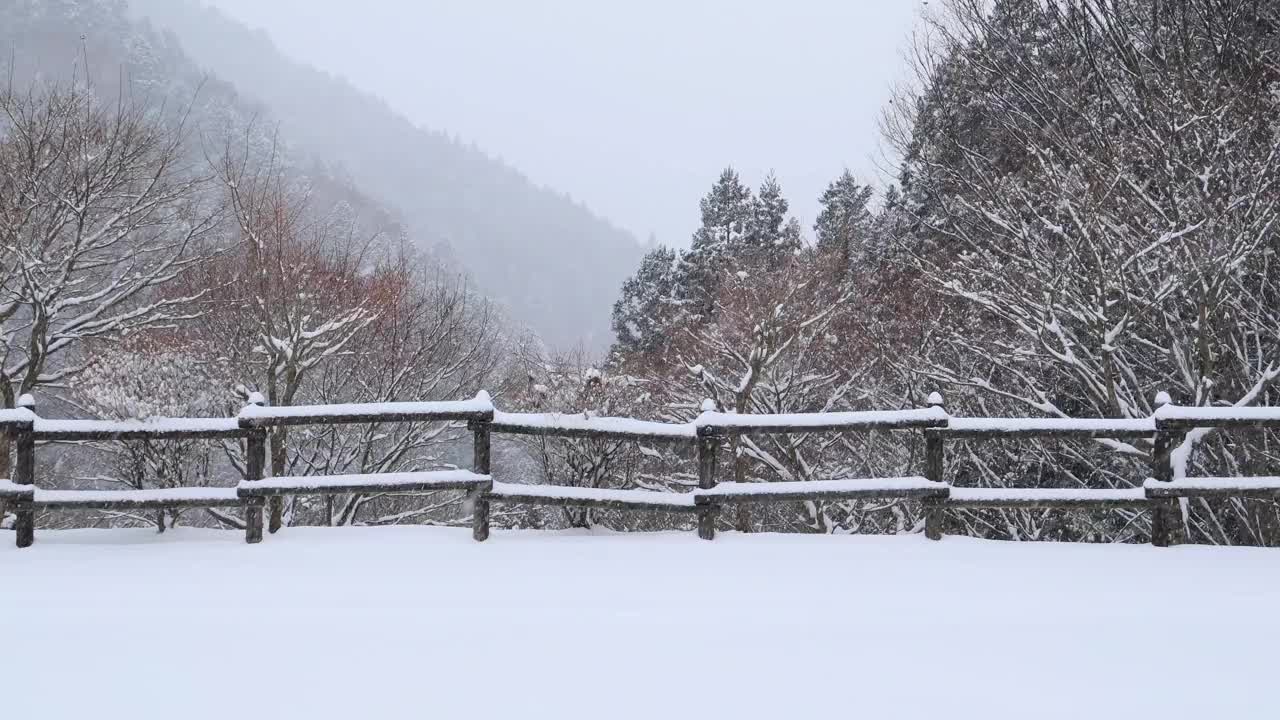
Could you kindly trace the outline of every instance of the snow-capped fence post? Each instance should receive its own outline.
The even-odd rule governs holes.
[[[468,425],[473,434],[473,472],[482,475],[491,475],[491,423],[487,420],[471,420]],[[469,500],[472,507],[472,520],[473,540],[480,542],[484,541],[489,537],[490,502],[487,496],[487,490],[479,489],[472,492]]]
[[[697,436],[699,489],[710,489],[716,487],[716,467],[721,439],[714,427],[699,427]],[[705,540],[713,540],[715,536],[715,523],[718,509],[710,497],[698,496],[695,500],[697,511],[698,537]],[[713,400],[707,399],[702,402],[701,411],[707,413],[715,411],[715,404]]]
[[[268,529],[269,533],[273,534],[277,532],[283,527],[284,517],[284,510],[285,496],[273,496],[268,499]],[[279,437],[279,431],[277,431],[277,437]]]
[[[934,482],[944,482],[944,435],[942,429],[928,427],[925,431],[925,478]],[[943,499],[927,497],[922,500],[925,517],[925,534],[929,540],[941,540],[945,516]],[[944,399],[941,393],[935,391],[929,395],[927,402],[930,407],[945,409]]]
[[[246,446],[245,479],[250,482],[263,480],[266,463],[266,452],[267,430],[261,427],[252,427],[247,437]],[[245,512],[246,543],[260,543],[263,536],[263,528],[265,497],[247,497]],[[265,400],[261,393],[250,393],[249,400],[250,405],[265,406]]]
[[[16,454],[13,477],[13,482],[18,485],[31,486],[34,491],[35,477],[35,438],[33,426],[19,427],[15,434]],[[22,548],[31,546],[34,541],[35,509],[32,500],[22,500],[17,503],[15,525],[17,547]],[[35,400],[31,394],[24,394],[18,399],[17,406],[35,413]]]
[[[1152,524],[1152,544],[1159,547],[1166,547],[1177,544],[1180,510],[1177,498],[1151,500]],[[1157,422],[1151,457],[1151,470],[1153,479],[1162,482],[1171,482],[1173,478],[1172,450],[1181,439],[1181,433]],[[1161,391],[1155,397],[1155,410],[1172,403],[1168,393]]]

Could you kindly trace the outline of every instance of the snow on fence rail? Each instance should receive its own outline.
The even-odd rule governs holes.
[[[28,407],[19,407],[12,409],[0,409],[0,426],[10,427],[15,426],[30,425],[34,420],[36,416]]]
[[[149,439],[210,439],[243,437],[245,433],[235,418],[169,418],[140,421],[134,420],[118,421],[73,419],[69,420],[51,420],[36,417],[33,424],[33,430],[38,440],[53,441],[71,441]]]
[[[711,502],[733,502],[744,503],[795,500],[820,500],[928,497],[947,498],[951,488],[943,482],[929,480],[923,477],[892,477],[885,478],[846,479],[757,483],[726,483],[707,489],[700,489],[694,492],[695,497],[709,498]]]
[[[292,495],[315,495],[366,492],[431,492],[445,490],[465,490],[488,489],[492,484],[490,476],[464,470],[441,470],[437,471],[385,473],[379,474],[352,474],[325,476],[274,477],[255,481],[241,481],[235,489],[242,497]]]
[[[1154,414],[1154,419],[1157,425],[1162,428],[1233,427],[1280,427],[1280,407],[1238,406],[1199,406],[1193,407],[1168,404],[1158,408]]]
[[[665,423],[617,417],[593,416],[582,414],[540,413],[515,413],[497,412],[493,415],[492,428],[494,432],[514,434],[568,437],[649,440],[692,441],[697,437],[697,427],[692,423]]]
[[[491,420],[495,411],[489,395],[482,391],[474,399],[465,401],[405,402],[316,405],[273,407],[251,402],[240,411],[238,419],[241,423],[253,427],[268,427],[284,425],[336,424],[384,422]]]
[[[1148,499],[1143,487],[1112,489],[1050,488],[956,488],[952,487],[948,496],[948,505],[959,508],[1063,508],[1109,506],[1146,506]]]
[[[516,413],[496,412],[493,417],[493,430],[500,433],[624,439],[691,441],[700,436],[719,436],[743,434],[838,432],[946,427],[949,418],[940,406],[917,409],[886,411],[825,412],[782,414],[744,414],[704,411],[694,421],[683,423],[665,423],[627,418],[555,413]]]
[[[189,487],[137,490],[49,490],[37,488],[31,501],[36,508],[59,509],[137,509],[187,507],[235,507],[243,504],[235,488]]]
[[[31,497],[34,493],[34,486],[27,484],[21,484],[15,483],[9,480],[0,480],[0,500],[10,499],[14,499],[22,497]]]
[[[180,507],[240,507],[245,515],[246,541],[261,542],[265,509],[271,505],[271,533],[279,529],[279,498],[289,495],[465,491],[471,504],[473,537],[480,542],[488,538],[490,507],[494,502],[604,508],[618,510],[696,513],[698,536],[713,540],[719,508],[725,504],[907,497],[923,503],[927,537],[940,539],[948,509],[1141,507],[1152,512],[1152,543],[1165,546],[1177,541],[1180,497],[1280,497],[1280,477],[1174,478],[1170,454],[1179,437],[1195,427],[1280,427],[1280,407],[1177,407],[1160,396],[1156,413],[1146,418],[982,418],[949,416],[938,393],[931,394],[928,407],[905,410],[751,415],[717,412],[708,400],[697,419],[681,424],[582,414],[498,412],[484,391],[471,400],[269,407],[256,392],[235,418],[161,418],[129,421],[44,419],[35,414],[33,398],[24,394],[17,409],[0,410],[0,428],[16,445],[13,480],[0,480],[0,501],[15,505],[17,546],[32,545],[37,509],[166,509]],[[422,422],[466,422],[473,435],[472,469],[398,473],[265,478],[267,431],[272,427],[315,424]],[[189,438],[245,441],[245,477],[236,487],[133,490],[47,490],[34,487],[36,441],[172,440]],[[564,487],[493,482],[490,470],[491,433],[687,443],[697,452],[698,487],[690,492]],[[1094,489],[953,487],[944,481],[944,452],[947,439],[987,440],[1036,438],[1153,439],[1152,477],[1132,488]],[[916,477],[820,480],[797,482],[717,484],[717,459],[724,442],[736,435],[769,433],[860,432],[873,430],[919,430],[925,437],[924,475]]]
[[[705,434],[733,434],[766,433],[787,434],[807,432],[833,432],[944,427],[948,424],[948,415],[940,405],[925,408],[887,411],[826,412],[781,414],[744,414],[713,412],[704,412],[692,423]]]
[[[1126,419],[1028,418],[988,418],[956,417],[951,419],[942,430],[948,435],[958,437],[1045,437],[1060,436],[1098,438],[1131,438],[1152,436],[1156,431],[1156,422],[1151,418]]]
[[[1150,477],[1145,481],[1143,487],[1149,497],[1158,498],[1203,497],[1280,497],[1280,477],[1272,476],[1255,476],[1251,477],[1200,477],[1180,478],[1169,481],[1161,481]]]

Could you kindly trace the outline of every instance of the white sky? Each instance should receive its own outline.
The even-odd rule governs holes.
[[[902,76],[902,56],[920,0],[646,0],[625,3],[598,0],[207,0],[252,26],[267,30],[285,54],[345,78],[382,98],[419,125],[453,133],[512,164],[536,182],[563,191],[643,240],[653,231],[660,242],[683,247],[699,222],[698,201],[725,166],[732,165],[755,187],[770,169],[776,172],[797,216],[809,228],[823,187],[847,167],[865,181],[882,181],[877,121],[892,84]]]

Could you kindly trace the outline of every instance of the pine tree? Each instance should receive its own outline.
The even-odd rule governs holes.
[[[900,255],[901,249],[898,244],[900,239],[909,234],[911,223],[911,218],[904,208],[901,193],[896,184],[891,184],[884,192],[881,209],[872,217],[868,230],[868,235],[864,244],[864,262],[872,272],[887,262],[891,262]]]
[[[869,239],[873,217],[868,205],[874,192],[872,187],[860,185],[849,171],[845,170],[839,178],[831,183],[820,198],[821,209],[814,227],[819,250],[835,254],[839,259],[843,271],[847,273],[854,264],[862,261],[868,253],[867,243]]]
[[[690,250],[682,254],[678,266],[676,285],[676,295],[688,313],[707,318],[713,314],[714,300],[729,257],[737,251],[743,243],[752,215],[752,197],[749,189],[742,184],[737,173],[731,168],[726,168],[710,192],[701,201],[702,226],[694,233]]]
[[[613,306],[612,327],[615,334],[615,353],[627,354],[657,350],[665,337],[671,317],[672,297],[675,281],[675,267],[676,255],[673,250],[658,245],[645,255],[637,272],[623,283],[620,296]]]
[[[775,176],[771,172],[760,188],[753,202],[749,228],[745,238],[744,259],[755,265],[777,266],[800,247],[801,235],[798,222],[788,216],[789,205]]]

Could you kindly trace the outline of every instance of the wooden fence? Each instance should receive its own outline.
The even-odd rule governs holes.
[[[162,510],[191,507],[233,507],[244,511],[247,543],[262,541],[265,515],[271,533],[280,528],[283,497],[382,492],[411,493],[451,490],[465,493],[472,506],[473,538],[481,542],[489,537],[490,508],[494,503],[569,506],[693,514],[699,537],[712,540],[721,508],[746,503],[863,499],[913,499],[923,504],[926,536],[940,540],[948,510],[990,508],[1143,509],[1152,513],[1152,544],[1164,546],[1180,542],[1179,500],[1196,497],[1280,497],[1280,477],[1176,478],[1171,455],[1187,432],[1195,428],[1280,427],[1280,407],[1178,407],[1161,394],[1153,417],[1133,419],[993,418],[952,417],[944,410],[942,397],[934,392],[927,407],[908,410],[767,415],[741,415],[716,412],[708,400],[697,420],[680,424],[577,415],[498,412],[484,392],[468,401],[268,407],[257,393],[235,418],[181,418],[140,421],[52,420],[37,416],[31,396],[23,396],[17,409],[0,411],[0,426],[17,449],[12,480],[0,480],[0,499],[16,509],[16,542],[20,548],[33,544],[36,512],[69,509]],[[265,477],[268,429],[280,426],[407,422],[411,421],[465,422],[473,436],[473,469],[379,474],[287,477]],[[35,487],[37,442],[172,440],[179,439],[231,439],[245,442],[245,477],[236,487],[135,490],[49,490]],[[491,476],[491,439],[494,433],[672,443],[697,449],[698,488],[690,492],[586,488],[494,482]],[[952,486],[944,475],[945,443],[950,438],[985,440],[1039,438],[1152,439],[1151,475],[1132,487],[1116,489],[982,488]],[[736,435],[867,432],[876,430],[923,432],[926,446],[923,475],[885,478],[843,478],[797,482],[717,484],[716,467],[722,444]]]

